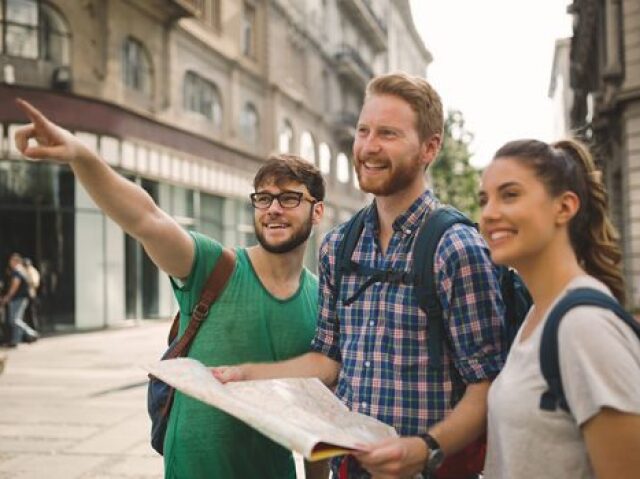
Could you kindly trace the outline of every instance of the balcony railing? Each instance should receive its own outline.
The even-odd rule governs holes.
[[[362,30],[369,40],[374,49],[379,52],[387,49],[387,26],[385,20],[379,17],[371,5],[371,0],[340,0],[339,3],[350,16],[356,24]]]
[[[340,43],[334,56],[337,66],[338,72],[349,79],[358,86],[363,89],[374,74],[372,69],[364,60],[356,49],[349,45]]]

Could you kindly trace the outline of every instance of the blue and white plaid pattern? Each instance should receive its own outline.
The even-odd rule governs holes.
[[[344,224],[328,233],[321,246],[319,271],[320,283],[319,306],[320,318],[312,349],[342,363],[336,394],[352,410],[374,417],[394,427],[402,437],[422,433],[445,416],[463,395],[466,384],[494,378],[502,368],[507,351],[502,339],[501,326],[504,314],[504,307],[500,295],[496,268],[492,265],[485,242],[475,229],[457,223],[446,232],[438,245],[435,257],[436,283],[445,322],[448,346],[444,348],[443,367],[436,371],[428,369],[427,340],[427,316],[419,307],[413,286],[394,283],[374,283],[349,307],[341,302],[350,297],[367,278],[353,274],[343,276],[339,299],[334,310],[332,299],[334,292],[333,282],[337,247],[343,236]],[[421,223],[439,203],[430,191],[426,191],[409,209],[393,222],[393,233],[386,254],[382,254],[377,241],[377,216],[374,204],[367,210],[363,231],[351,258],[357,263],[384,270],[410,271],[413,243]]]

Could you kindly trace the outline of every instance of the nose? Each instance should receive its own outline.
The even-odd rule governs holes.
[[[499,209],[496,201],[491,198],[487,197],[484,201],[484,203],[481,207],[480,218],[480,228],[482,232],[483,226],[499,218]]]
[[[275,212],[280,213],[283,211],[283,207],[281,205],[279,201],[279,198],[273,198],[271,205],[267,208],[267,212],[270,213]]]

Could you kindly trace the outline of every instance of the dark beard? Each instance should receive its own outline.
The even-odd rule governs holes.
[[[311,234],[313,225],[312,220],[313,209],[312,207],[308,220],[302,225],[300,230],[295,233],[289,240],[283,243],[275,245],[270,244],[267,242],[262,234],[254,223],[254,229],[256,237],[259,243],[267,252],[275,254],[285,254],[295,249],[306,241]]]

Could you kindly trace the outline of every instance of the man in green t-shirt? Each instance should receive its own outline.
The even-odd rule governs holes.
[[[307,241],[312,229],[322,219],[325,188],[322,175],[312,164],[292,155],[271,156],[256,174],[251,202],[254,207],[254,225],[259,244],[248,248],[236,248],[236,267],[223,292],[213,306],[190,348],[189,356],[211,366],[249,362],[279,361],[308,352],[315,330],[317,311],[317,278],[302,266]],[[157,206],[143,189],[119,175],[69,132],[54,124],[28,103],[19,99],[18,103],[32,122],[18,129],[14,140],[22,154],[33,159],[48,159],[68,164],[97,205],[129,234],[138,240],[156,265],[170,275],[181,313],[180,332],[185,330],[192,307],[198,300],[203,285],[221,254],[222,244],[198,233],[188,233],[171,217]],[[212,407],[176,392],[164,443],[165,477],[174,479],[295,478],[295,469],[291,453],[241,422]],[[309,476],[326,474],[321,466],[307,469]],[[37,146],[28,146],[29,139],[36,139]]]

